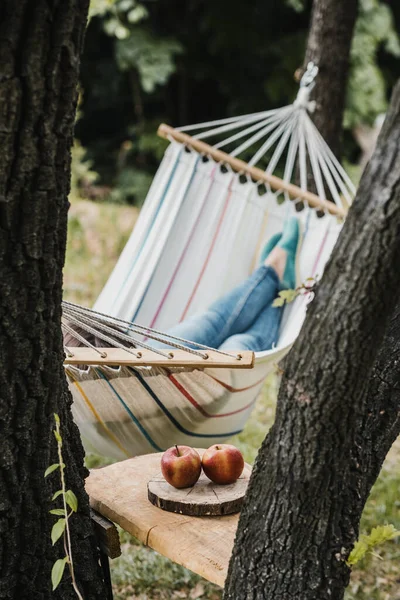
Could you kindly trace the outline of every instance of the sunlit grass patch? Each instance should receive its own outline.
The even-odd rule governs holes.
[[[138,213],[137,208],[104,203],[95,203],[88,201],[74,201],[71,206],[68,218],[68,236],[66,262],[64,270],[64,298],[70,301],[79,303],[85,306],[92,306],[111,272],[130,235]]]

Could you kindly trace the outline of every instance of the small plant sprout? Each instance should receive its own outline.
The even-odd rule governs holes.
[[[300,295],[313,294],[315,290],[317,282],[317,277],[308,277],[301,285],[294,289],[289,289],[283,290],[278,293],[278,297],[273,301],[272,306],[277,307],[283,306],[290,303],[294,301],[296,297]]]
[[[53,526],[51,533],[51,538],[53,546],[63,536],[65,556],[57,560],[52,567],[51,578],[53,591],[56,589],[60,582],[64,573],[65,567],[67,564],[71,575],[72,584],[78,598],[84,600],[78,588],[75,577],[73,563],[71,547],[71,540],[69,526],[69,520],[73,513],[77,512],[78,506],[78,501],[75,494],[72,490],[66,490],[64,471],[65,466],[62,456],[62,439],[60,431],[60,420],[58,415],[54,413],[55,423],[54,435],[57,441],[58,455],[59,462],[53,464],[46,469],[44,477],[46,477],[58,469],[60,473],[61,487],[52,497],[53,501],[62,496],[63,505],[62,508],[56,508],[49,511],[52,514],[60,517]]]
[[[370,534],[367,536],[363,534],[356,543],[347,560],[347,565],[352,566],[356,564],[365,557],[365,555],[369,553],[379,558],[382,558],[372,550],[376,547],[390,540],[400,536],[400,531],[395,529],[396,528],[391,524],[388,525],[378,526],[372,529]]]

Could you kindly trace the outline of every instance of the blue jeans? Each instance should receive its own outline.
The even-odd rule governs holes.
[[[221,350],[250,350],[256,352],[270,349],[277,342],[282,311],[282,307],[272,307],[272,302],[277,296],[281,288],[279,279],[274,269],[269,266],[262,265],[242,283],[212,304],[204,313],[190,317],[168,330],[168,334]],[[159,348],[169,346],[148,340],[148,343]]]

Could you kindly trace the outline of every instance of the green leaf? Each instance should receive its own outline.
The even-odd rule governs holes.
[[[66,519],[64,518],[60,518],[54,525],[51,532],[51,536],[52,544],[54,545],[59,538],[61,537],[64,532],[66,523]]]
[[[67,503],[74,512],[77,512],[78,506],[78,501],[76,496],[72,490],[67,490],[66,493],[65,498]]]
[[[46,477],[54,471],[60,466],[59,463],[55,463],[53,464],[47,468],[44,474],[44,477]]]
[[[60,424],[60,419],[58,415],[59,414],[54,413],[54,417],[56,424],[60,425],[58,424]]]
[[[54,564],[51,572],[52,590],[54,591],[58,586],[62,578],[64,572],[65,566],[68,560],[68,558],[66,557],[62,559],[58,559]]]
[[[279,292],[278,297],[273,301],[272,306],[282,306],[286,303],[290,303],[291,302],[298,296],[299,292],[295,289],[286,289],[288,290],[283,290]]]
[[[388,525],[378,526],[372,529],[370,534],[368,536],[364,535],[356,542],[352,551],[349,556],[347,563],[350,566],[354,565],[362,559],[369,552],[373,554],[372,550],[374,547],[392,539],[400,535],[400,531],[396,530],[394,526],[392,524]]]
[[[282,306],[284,305],[285,301],[283,298],[279,297],[275,298],[272,304],[273,307],[277,307]]]
[[[350,554],[347,560],[347,565],[351,566],[355,564],[361,560],[365,556],[368,551],[368,545],[365,541],[361,540],[358,540],[355,544],[353,549]]]
[[[127,14],[128,21],[133,24],[136,24],[143,20],[147,18],[149,14],[147,9],[142,5],[138,5]]]
[[[60,490],[58,491],[53,495],[52,500],[54,500],[61,495],[62,495],[63,491],[64,490]]]
[[[303,12],[305,9],[305,4],[304,0],[286,0],[286,4],[292,8],[298,13]]]
[[[138,71],[142,88],[145,92],[150,93],[154,91],[157,85],[164,85],[176,70],[175,56],[183,52],[183,46],[176,40],[172,38],[160,38],[155,36],[151,31],[142,29],[136,29],[134,34],[125,36],[124,38],[119,38],[116,43],[116,58],[119,68],[124,71],[134,68]]]
[[[378,526],[372,529],[370,534],[365,539],[371,548],[383,543],[396,537],[400,535],[400,531],[396,530],[394,526],[392,524],[388,525]]]
[[[57,442],[61,444],[62,440],[61,436],[55,429],[54,431],[54,435],[57,441]]]
[[[60,516],[65,516],[65,511],[62,509],[53,509],[48,512],[51,514],[52,514]]]

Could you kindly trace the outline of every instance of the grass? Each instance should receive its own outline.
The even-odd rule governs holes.
[[[95,203],[84,201],[74,201],[71,205],[66,264],[64,274],[65,298],[90,307],[102,288],[127,240],[137,216],[137,210],[130,207]],[[125,532],[121,532],[122,556],[111,563],[115,600],[176,600],[185,598],[191,600],[218,600],[223,597],[220,589],[142,545]],[[400,600],[400,541],[398,537],[378,550],[381,559],[370,555],[355,566],[345,600]],[[361,533],[369,533],[373,526],[391,523],[400,530],[400,473],[397,465],[400,454],[399,439],[390,452],[365,508],[361,524]],[[243,432],[231,441],[242,450],[247,462],[253,463],[259,447],[273,421],[277,389],[277,377],[270,377]],[[90,466],[96,466],[102,463],[102,458],[90,456]]]
[[[137,217],[138,212],[136,208],[114,204],[96,204],[90,201],[79,201],[75,200],[71,204],[68,221],[68,234],[66,264],[64,271],[64,296],[68,301],[76,302],[89,307],[93,304],[109,276],[115,264],[127,241]]]

